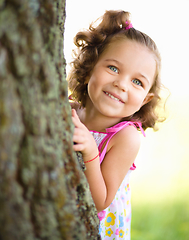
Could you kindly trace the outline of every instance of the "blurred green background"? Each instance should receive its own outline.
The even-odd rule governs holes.
[[[66,7],[67,15],[66,19],[65,32],[64,50],[67,63],[71,62],[71,54],[74,47],[73,42],[73,38],[78,31],[84,28],[88,28],[89,24],[100,16],[104,14],[105,10],[115,9],[116,10],[121,9],[131,12],[133,26],[151,36],[157,44],[162,57],[162,82],[170,91],[170,96],[167,101],[166,108],[166,112],[167,120],[159,126],[159,131],[146,130],[146,138],[141,136],[142,145],[136,161],[136,169],[131,175],[132,205],[132,230],[131,232],[132,240],[189,240],[189,130],[188,126],[189,112],[189,75],[188,71],[189,65],[189,35],[188,31],[189,17],[189,0],[182,0],[178,1],[172,0],[119,0],[115,1],[105,0],[87,1],[89,0],[67,0]],[[161,94],[166,97],[169,93],[166,91]],[[66,71],[69,72],[69,64]]]
[[[137,167],[131,178],[132,200],[132,240],[157,240],[161,239],[166,240],[189,240],[189,130],[187,125],[189,117],[189,111],[184,108],[189,104],[187,97],[179,97],[177,100],[171,96],[167,103],[168,117],[166,121],[158,127],[160,127],[158,132],[146,131],[146,138],[142,138],[142,142],[140,151],[136,161]]]

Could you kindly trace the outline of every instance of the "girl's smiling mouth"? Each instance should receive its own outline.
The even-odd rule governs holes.
[[[120,97],[115,94],[110,93],[110,92],[105,91],[103,92],[107,95],[112,99],[119,102],[124,103],[124,102]]]

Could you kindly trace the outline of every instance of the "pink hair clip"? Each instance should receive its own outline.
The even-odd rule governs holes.
[[[131,28],[133,28],[133,27],[132,23],[128,23],[128,21],[126,21],[126,25],[128,25],[124,28],[127,30]]]

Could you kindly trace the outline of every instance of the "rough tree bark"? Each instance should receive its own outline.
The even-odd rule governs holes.
[[[67,84],[65,78],[65,62],[63,56],[63,38],[65,14],[65,0],[0,0],[0,240],[33,240],[42,239],[46,240],[75,239],[100,239],[98,232],[98,219],[85,176],[72,148],[72,138],[73,126],[71,122],[71,112],[67,97]]]

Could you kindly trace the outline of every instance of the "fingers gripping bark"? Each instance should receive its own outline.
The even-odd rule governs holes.
[[[72,111],[72,120],[75,126],[73,137],[73,141],[74,143],[73,147],[74,151],[78,151],[82,152],[83,158],[85,160],[91,159],[98,154],[98,148],[94,139],[91,133],[90,132],[80,120],[75,110],[73,108]]]

